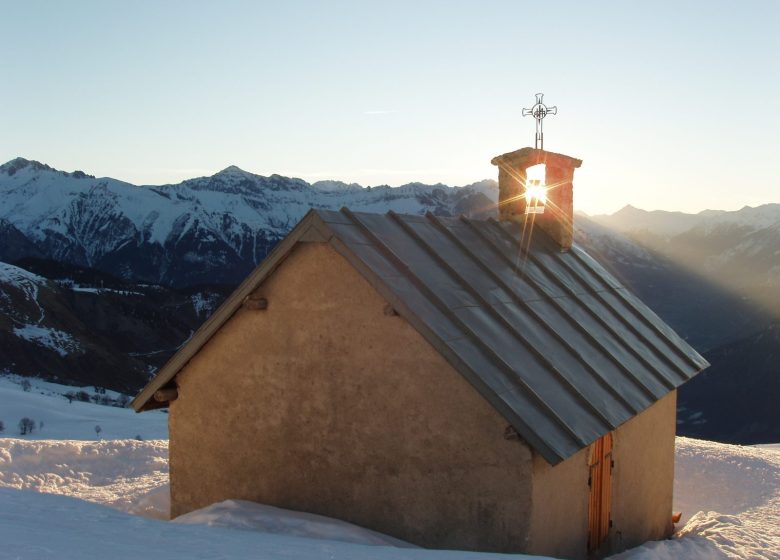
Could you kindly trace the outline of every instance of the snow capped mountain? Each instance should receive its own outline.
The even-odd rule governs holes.
[[[316,182],[311,185],[314,189],[324,192],[334,192],[350,190],[351,191],[362,190],[363,187],[355,183],[348,184],[340,181],[325,180]]]
[[[484,184],[461,188],[415,183],[396,188],[384,186],[368,188],[331,181],[321,181],[312,185],[302,180],[274,175],[267,177],[253,174],[231,166],[210,177],[195,178],[173,185],[140,187],[110,178],[97,178],[80,172],[66,173],[37,162],[18,158],[0,166],[0,227],[13,235],[0,255],[13,253],[15,259],[27,256],[38,256],[106,271],[123,278],[179,286],[207,283],[238,283],[303,216],[311,208],[339,208],[345,205],[356,211],[418,213],[430,211],[440,215],[478,215],[491,212],[492,203],[484,194],[490,187]]]
[[[696,237],[709,237],[742,236],[763,230],[780,230],[780,204],[766,204],[758,207],[746,206],[737,211],[706,210],[695,214],[688,214],[681,212],[655,211],[645,211],[628,205],[614,214],[591,216],[591,220],[610,229],[643,241],[653,240],[657,243],[671,241],[681,236]]]
[[[733,212],[707,211],[695,215],[676,212],[648,212],[628,207],[611,216],[594,216],[592,220],[618,232],[639,246],[679,267],[708,279],[726,290],[744,297],[780,317],[780,204],[767,204],[757,207],[746,207]]]
[[[661,236],[672,236],[683,232],[693,227],[710,215],[714,211],[707,211],[697,214],[656,210],[657,211],[647,211],[636,208],[631,205],[627,205],[613,214],[592,216],[592,220],[616,231],[623,232],[639,232],[644,231]]]
[[[700,225],[705,231],[711,231],[725,225],[745,227],[749,229],[756,230],[767,228],[777,228],[780,224],[780,204],[767,204],[756,207],[746,206],[737,211],[731,212],[703,213],[699,214],[702,218]]]
[[[480,217],[493,214],[498,187],[494,181],[483,181],[461,188],[414,183],[399,187],[366,187],[334,181],[307,182],[277,175],[265,177],[230,166],[212,176],[190,179],[174,185],[140,187],[110,178],[96,178],[81,172],[66,173],[34,161],[18,158],[0,166],[0,260],[13,263],[31,257],[101,270],[131,282],[145,282],[177,287],[210,284],[237,285],[310,208],[350,208],[357,211],[420,213],[430,211],[442,215],[466,214]],[[702,350],[761,328],[768,322],[748,309],[752,303],[780,306],[776,291],[780,282],[780,204],[731,212],[707,211],[695,215],[678,212],[647,212],[629,206],[612,216],[576,217],[577,239],[605,262],[660,314]],[[714,320],[719,314],[729,319]]]

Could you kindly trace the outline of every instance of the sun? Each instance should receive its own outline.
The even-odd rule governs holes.
[[[545,204],[547,196],[547,187],[542,184],[527,184],[526,186],[525,197],[528,204]]]
[[[543,164],[538,164],[527,168],[526,173],[525,190],[524,195],[526,199],[526,213],[543,213],[547,199],[546,172],[546,166]]]

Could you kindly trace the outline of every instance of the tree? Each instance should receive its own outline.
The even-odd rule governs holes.
[[[18,426],[20,431],[20,435],[25,435],[29,433],[32,433],[35,428],[35,421],[32,419],[27,417],[23,417],[19,422]]]
[[[102,429],[100,425],[95,425],[95,429],[96,435],[98,438],[99,440],[100,434],[102,431]]]
[[[31,384],[29,380],[28,379],[24,379],[21,383],[21,388],[22,386],[23,391],[28,392],[31,390]]]

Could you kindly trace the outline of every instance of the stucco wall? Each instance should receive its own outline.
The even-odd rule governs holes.
[[[325,244],[300,244],[257,292],[268,299],[268,310],[240,310],[178,375],[179,397],[170,406],[170,455],[172,512],[175,516],[220,500],[239,498],[336,517],[428,547],[513,551],[525,548],[530,516],[532,455],[525,443],[504,439],[505,420],[402,318],[386,314],[384,299],[337,253]]]
[[[532,512],[528,552],[534,554],[547,555],[559,558],[585,558],[587,554],[589,489],[588,482],[589,471],[588,460],[589,448],[585,448],[566,460],[553,467],[537,453],[534,453],[533,465]]]
[[[648,540],[660,539],[670,535],[672,528],[671,520],[674,471],[674,448],[676,420],[676,392],[672,392],[638,415],[622,425],[613,434],[613,459],[615,464],[612,474],[612,527],[604,552],[615,552],[636,546]],[[532,512],[528,552],[575,559],[587,557],[589,485],[589,448],[585,448],[565,461],[553,467],[534,452],[534,472],[532,495]]]
[[[622,426],[616,432],[613,453],[615,464],[613,472],[613,527],[611,533],[612,549],[616,551],[636,546],[648,540],[661,539],[671,534],[673,528],[671,520],[673,495],[676,416],[676,391],[673,391],[644,412]]]

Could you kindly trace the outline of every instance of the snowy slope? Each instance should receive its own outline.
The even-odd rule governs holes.
[[[68,383],[98,385],[134,393],[146,382],[150,373],[162,364],[193,332],[224,297],[226,288],[203,286],[184,291],[120,281],[103,273],[50,262],[27,263],[40,273],[49,273],[53,278],[46,278],[20,267],[0,262],[0,370],[30,376],[39,376]]]
[[[735,446],[685,438],[677,438],[675,469],[675,510],[683,512],[682,525],[671,541],[651,542],[611,558],[624,560],[723,559],[777,560],[780,556],[780,445],[774,444],[766,448]]]
[[[741,547],[749,547],[757,558],[780,558],[780,452],[770,449],[727,445],[701,440],[678,438],[676,463],[675,508],[682,511],[684,526],[679,534],[706,536],[727,553],[739,556]]]
[[[85,440],[108,439],[130,439],[140,436],[143,440],[167,439],[167,414],[160,411],[140,415],[128,408],[98,405],[91,402],[69,401],[64,395],[69,392],[85,391],[94,395],[94,387],[65,386],[34,379],[28,379],[31,384],[30,391],[24,391],[20,385],[22,378],[15,376],[0,376],[0,420],[5,424],[5,430],[0,436],[22,438],[26,440],[49,439]],[[19,420],[25,417],[32,418],[38,427],[43,421],[43,429],[37,428],[31,433],[21,437],[18,427]],[[105,397],[116,398],[120,394],[106,390]],[[98,436],[95,431],[96,424],[102,428]]]
[[[4,316],[0,323],[0,330],[4,327],[14,336],[26,340],[41,349],[52,351],[61,358],[70,354],[79,354],[85,351],[71,334],[62,329],[58,321],[48,319],[42,300],[52,298],[51,293],[57,288],[47,279],[15,266],[0,262],[0,309]],[[44,294],[50,297],[44,299]]]

